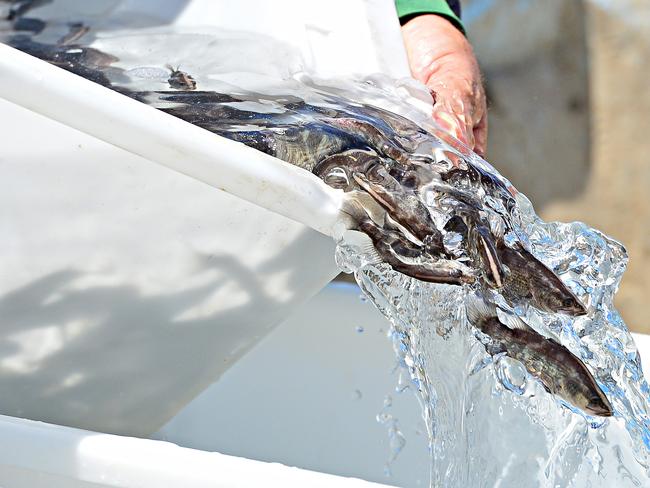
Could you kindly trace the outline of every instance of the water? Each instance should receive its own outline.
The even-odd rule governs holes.
[[[382,410],[377,414],[376,419],[378,423],[384,425],[387,430],[389,450],[389,456],[384,467],[384,472],[386,476],[392,476],[391,465],[398,457],[406,445],[406,438],[399,428],[399,420],[391,412],[393,401],[390,395],[385,396]]]
[[[523,196],[517,195],[519,229],[537,256],[556,271],[591,309],[586,317],[574,318],[561,314],[544,313],[531,307],[522,310],[525,320],[549,337],[553,337],[567,346],[589,366],[613,404],[615,417],[608,419],[588,416],[549,394],[518,362],[506,356],[490,357],[466,319],[464,302],[471,289],[422,282],[395,272],[388,265],[371,263],[371,259],[344,242],[338,247],[337,258],[342,268],[353,272],[364,292],[391,322],[396,353],[405,361],[416,384],[429,430],[432,453],[432,486],[458,487],[469,486],[576,486],[646,486],[650,481],[648,474],[648,391],[633,341],[612,304],[613,296],[625,267],[625,252],[621,245],[583,224],[544,223],[535,216],[529,203]]]
[[[544,223],[536,216],[529,201],[485,162],[431,125],[426,115],[402,100],[406,97],[427,98],[421,88],[409,81],[396,82],[377,76],[360,82],[316,80],[300,73],[282,74],[282,81],[271,84],[258,74],[229,76],[227,61],[215,55],[214,46],[204,41],[208,34],[127,31],[97,40],[89,52],[84,45],[60,46],[55,43],[69,29],[67,22],[47,27],[41,34],[7,38],[11,44],[48,60],[56,53],[57,64],[214,132],[245,143],[314,172],[379,219],[381,235],[403,238],[417,255],[410,258],[406,272],[418,265],[428,269],[444,256],[472,277],[453,285],[421,281],[394,270],[401,257],[390,265],[378,259],[374,248],[346,234],[338,244],[336,258],[342,270],[353,273],[367,298],[392,322],[390,334],[400,364],[410,375],[399,380],[396,391],[413,390],[420,401],[431,449],[431,485],[439,487],[546,487],[649,486],[650,424],[648,413],[648,390],[634,343],[612,302],[627,260],[623,246],[581,223]],[[614,417],[590,416],[566,399],[550,394],[525,365],[502,352],[487,354],[493,342],[469,321],[468,305],[476,295],[498,307],[501,320],[518,317],[539,334],[561,343],[586,365],[611,403]],[[510,249],[519,246],[552,270],[587,309],[587,315],[552,312],[539,297],[524,297],[514,285],[496,286],[480,244],[486,236]],[[350,151],[370,157],[397,175],[406,164],[418,168],[417,179],[394,176],[403,188],[390,190],[399,197],[414,195],[441,236],[439,244],[417,238],[395,211],[387,213],[346,170],[349,159],[323,168],[322,161]],[[377,419],[386,426],[391,446],[387,470],[406,442],[387,400]],[[197,91],[171,90],[165,77],[167,63],[184,68],[197,82]],[[148,58],[130,56],[136,45],[152,47]],[[213,34],[226,51],[229,43],[223,33]],[[462,205],[478,209],[480,220]],[[459,215],[468,229],[451,220]],[[416,124],[385,110],[409,116]],[[389,260],[389,249],[379,255]]]

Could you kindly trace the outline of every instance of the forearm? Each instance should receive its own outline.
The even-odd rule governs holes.
[[[465,143],[481,155],[485,153],[487,134],[487,118],[484,92],[479,67],[470,44],[462,32],[446,18],[439,15],[424,14],[413,18],[403,25],[402,31],[412,76],[430,88],[436,95],[433,116],[441,127]]]

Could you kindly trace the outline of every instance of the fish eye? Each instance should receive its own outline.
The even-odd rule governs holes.
[[[571,307],[576,305],[575,301],[573,299],[569,298],[564,298],[562,301],[562,305],[566,307]]]

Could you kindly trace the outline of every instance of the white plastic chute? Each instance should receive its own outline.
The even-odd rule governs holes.
[[[9,47],[0,44],[0,126],[4,147],[0,160],[0,324],[0,388],[13,393],[0,398],[0,413],[104,432],[145,436],[151,434],[223,373],[301,303],[315,294],[338,273],[332,254],[342,195],[308,172],[194,126]],[[214,72],[224,82],[279,84],[301,72],[323,77],[362,76],[377,72],[400,77],[408,70],[392,0],[339,0],[322,4],[292,0],[250,2],[179,0],[164,3],[145,0],[53,1],[29,12],[29,16],[63,28],[78,20],[90,28],[83,39],[90,47],[119,56],[118,69],[182,64],[208,87]]]

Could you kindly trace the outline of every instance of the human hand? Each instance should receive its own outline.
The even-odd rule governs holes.
[[[452,134],[480,155],[484,157],[487,144],[487,114],[485,94],[477,61],[470,44],[463,34],[449,20],[437,15],[420,15],[408,21],[401,29],[408,56],[412,76],[434,92],[433,118],[441,128]]]

